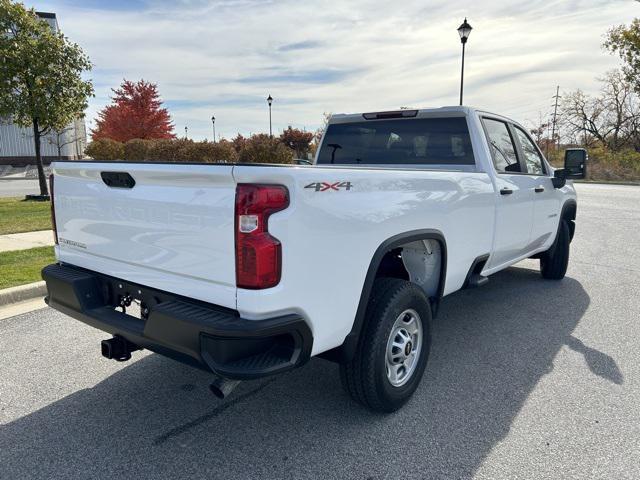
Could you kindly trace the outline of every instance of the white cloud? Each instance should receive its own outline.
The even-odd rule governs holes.
[[[92,100],[87,118],[93,118],[123,77],[134,80],[141,78],[157,82],[180,134],[188,124],[191,138],[211,137],[210,115],[216,115],[216,131],[226,136],[268,130],[267,94],[274,96],[273,112],[274,128],[278,130],[290,125],[312,129],[318,126],[323,112],[367,111],[412,106],[438,106],[458,103],[460,44],[455,29],[466,15],[474,28],[467,46],[465,81],[465,103],[506,114],[520,121],[537,118],[539,111],[547,113],[557,84],[564,90],[579,88],[589,91],[597,89],[596,77],[617,64],[616,59],[601,51],[602,36],[610,26],[628,22],[640,13],[640,5],[630,1],[528,1],[429,2],[413,0],[398,2],[376,1],[226,1],[142,2],[141,3],[44,1],[35,6],[38,10],[56,11],[63,32],[85,49],[95,65],[96,98]]]

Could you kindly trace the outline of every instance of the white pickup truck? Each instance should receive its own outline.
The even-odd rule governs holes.
[[[460,289],[483,285],[492,274],[528,257],[539,258],[543,278],[560,279],[565,275],[576,214],[576,195],[570,178],[584,178],[587,157],[584,149],[567,150],[564,169],[553,170],[523,127],[505,117],[465,107],[333,115],[312,166],[99,162],[54,162],[51,184],[57,263],[43,268],[50,306],[114,336],[101,344],[104,357],[127,361],[134,350],[145,348],[215,373],[211,391],[224,397],[239,380],[256,378],[296,368],[317,355],[340,363],[342,384],[355,400],[376,411],[394,411],[409,399],[421,380],[430,349],[430,324],[443,297]]]

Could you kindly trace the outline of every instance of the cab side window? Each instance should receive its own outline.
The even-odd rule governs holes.
[[[523,130],[518,127],[515,127],[516,136],[521,146],[526,164],[528,174],[545,175],[542,158],[538,150],[533,142]]]
[[[505,173],[522,172],[520,164],[517,157],[515,145],[512,138],[506,123],[495,119],[484,118],[483,122],[486,132],[495,168],[498,173]]]

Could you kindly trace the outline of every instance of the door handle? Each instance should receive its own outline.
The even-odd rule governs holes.
[[[545,191],[544,187],[540,186],[539,187],[535,187],[534,190],[536,193],[540,193]]]
[[[513,190],[505,187],[504,187],[500,190],[500,194],[503,195],[509,195],[513,193]]]
[[[112,172],[108,171],[104,171],[100,173],[103,182],[109,187],[114,188],[121,188],[130,189],[134,187],[136,183],[133,177],[129,173],[125,172],[120,172],[116,171]]]

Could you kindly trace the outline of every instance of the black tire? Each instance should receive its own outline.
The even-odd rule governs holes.
[[[570,249],[570,232],[568,224],[565,220],[561,220],[558,231],[557,237],[551,248],[540,256],[540,265],[542,277],[546,279],[558,280],[563,279],[567,271]]]
[[[381,412],[393,412],[407,402],[419,385],[425,369],[429,355],[431,339],[430,327],[431,321],[431,310],[429,300],[423,291],[416,285],[404,280],[392,278],[380,278],[375,281],[371,294],[362,331],[354,357],[351,361],[340,365],[340,374],[343,386],[353,399],[371,410]],[[396,320],[407,308],[417,312],[422,328],[422,344],[415,360],[415,366],[405,384],[398,386],[393,386],[387,375],[386,363],[387,344]]]

